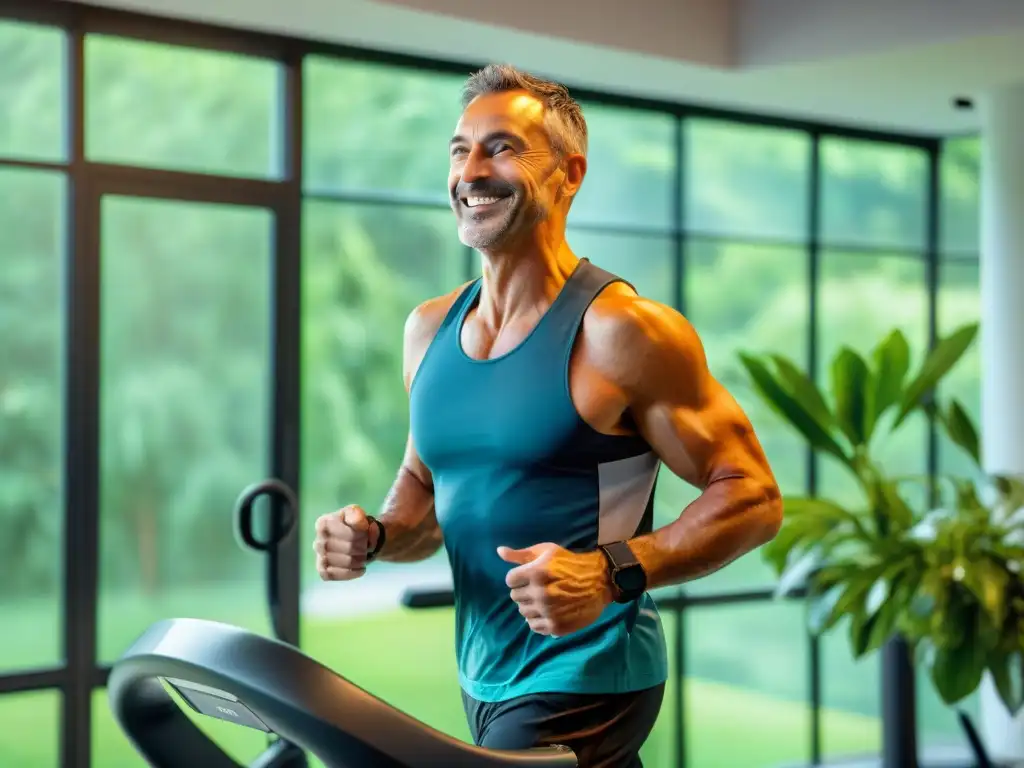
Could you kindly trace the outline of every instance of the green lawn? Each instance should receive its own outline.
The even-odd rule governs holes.
[[[752,619],[760,608],[719,608],[715,618],[691,619],[687,679],[685,683],[686,736],[691,768],[771,768],[808,758],[810,720],[806,697],[806,665],[790,645],[801,636],[779,613]],[[368,690],[426,722],[460,738],[469,739],[457,688],[451,611],[393,611],[372,616],[325,620],[306,619],[302,627],[303,650]],[[101,605],[100,656],[114,658],[150,621],[167,616],[195,616],[225,621],[265,632],[267,627],[255,589],[211,590],[171,593],[156,599],[124,598]],[[0,698],[0,765],[24,768],[55,768],[59,697],[53,692],[40,692]],[[823,729],[826,752],[833,755],[877,749],[881,729],[872,713],[836,708],[823,711]],[[48,641],[27,629],[44,621],[41,606],[7,607],[3,611],[21,631],[0,635],[0,657],[7,669],[38,661]],[[143,765],[121,734],[109,713],[104,691],[95,692],[93,765],[104,768],[129,768]],[[646,768],[673,767],[675,708],[671,690],[654,733],[645,748]],[[203,718],[202,726],[239,758],[252,759],[265,744],[262,734]],[[878,699],[873,679],[861,679],[865,700]],[[856,676],[846,675],[843,685],[856,689]],[[671,617],[666,617],[666,630],[674,636]]]

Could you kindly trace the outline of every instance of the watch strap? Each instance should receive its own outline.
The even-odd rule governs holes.
[[[379,520],[372,516],[366,516],[370,525],[375,525],[378,530],[378,535],[375,547],[371,550],[367,552],[366,559],[366,563],[375,559],[382,549],[386,540],[386,529]]]
[[[615,571],[639,564],[639,562],[629,546],[625,541],[617,541],[610,543],[599,545],[605,554],[614,572]]]

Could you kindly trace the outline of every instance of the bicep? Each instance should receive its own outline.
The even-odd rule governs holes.
[[[671,471],[697,487],[703,488],[715,480],[731,476],[771,480],[765,457],[748,416],[733,396],[710,372],[702,344],[694,329],[680,314],[662,312],[651,321],[658,327],[647,329],[650,347],[641,367],[643,372],[636,382],[633,400],[634,416],[641,433]]]
[[[698,488],[703,488],[716,479],[732,476],[758,477],[765,472],[766,461],[749,419],[733,396],[708,373],[702,383],[685,385],[690,391],[669,395],[651,403],[639,416],[638,423],[641,433],[669,469],[675,474]]]

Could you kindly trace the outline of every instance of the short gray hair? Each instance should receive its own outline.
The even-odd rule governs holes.
[[[544,104],[546,121],[554,148],[561,153],[578,153],[586,156],[588,147],[588,130],[581,106],[570,94],[566,86],[559,83],[534,76],[507,64],[491,64],[471,75],[463,86],[462,105],[464,109],[476,98],[484,95],[519,90],[526,91]]]

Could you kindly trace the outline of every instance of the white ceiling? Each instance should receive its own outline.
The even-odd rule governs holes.
[[[469,62],[509,61],[532,71],[590,88],[766,114],[872,128],[933,134],[953,134],[977,130],[977,112],[953,109],[952,101],[956,96],[978,97],[989,89],[1024,79],[1024,3],[1019,0],[630,0],[517,0],[516,5],[460,0],[146,0],[98,0],[98,4],[335,42]]]

